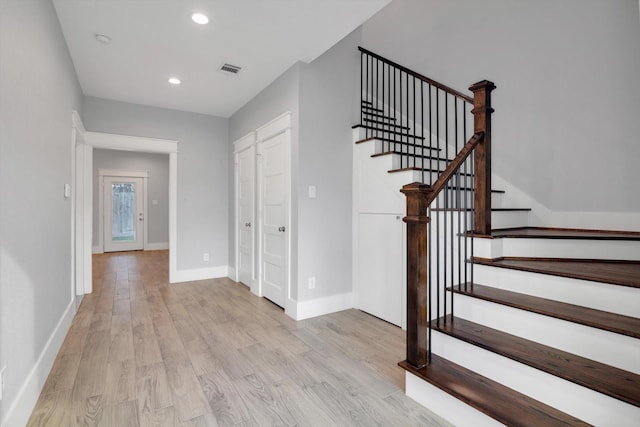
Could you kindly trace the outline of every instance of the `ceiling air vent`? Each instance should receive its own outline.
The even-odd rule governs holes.
[[[242,67],[225,63],[220,67],[219,71],[225,74],[232,75],[237,75],[240,71]]]

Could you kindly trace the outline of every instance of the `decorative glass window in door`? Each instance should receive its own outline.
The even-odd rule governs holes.
[[[112,183],[112,241],[133,241],[136,239],[135,218],[136,201],[135,194],[135,183]]]

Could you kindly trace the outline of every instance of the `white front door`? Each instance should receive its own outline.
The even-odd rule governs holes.
[[[261,220],[261,294],[283,308],[286,300],[289,275],[288,265],[289,243],[289,208],[290,186],[290,129],[264,141],[260,145],[261,161],[260,176],[261,192],[260,196]]]
[[[238,280],[248,286],[252,287],[255,276],[254,254],[255,230],[256,226],[254,218],[255,182],[255,147],[252,146],[237,154],[237,220],[238,228],[237,232],[238,252]]]
[[[105,176],[103,193],[104,223],[104,252],[142,250],[144,246],[144,187],[142,178],[116,177]]]

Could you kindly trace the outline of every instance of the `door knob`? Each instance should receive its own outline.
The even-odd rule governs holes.
[[[245,225],[245,227],[251,227],[251,222],[246,222]]]
[[[278,231],[281,232],[285,232],[285,226],[282,226],[278,228]]]

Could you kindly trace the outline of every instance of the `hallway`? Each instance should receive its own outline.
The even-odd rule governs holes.
[[[94,255],[94,293],[84,298],[29,421],[29,426],[65,426],[88,425],[113,426],[267,426],[277,425],[320,426],[374,425],[389,426],[449,425],[403,394],[404,372],[396,365],[404,356],[404,331],[355,309],[297,322],[289,318],[275,305],[250,293],[247,288],[227,278],[168,285],[168,251],[147,251]]]

